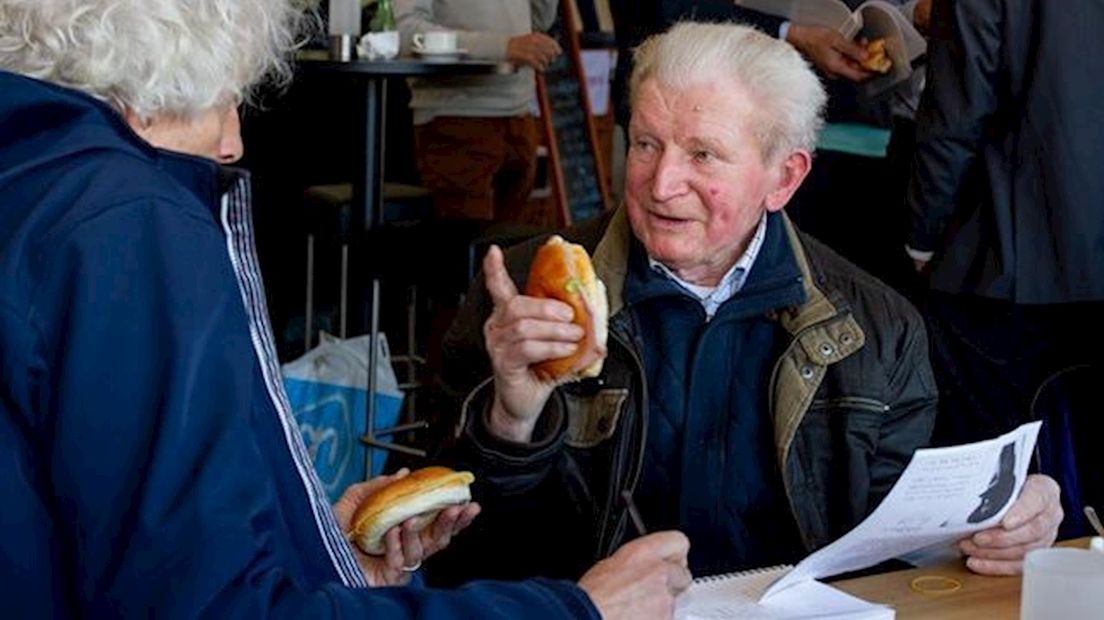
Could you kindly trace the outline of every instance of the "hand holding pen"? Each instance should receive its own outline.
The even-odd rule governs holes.
[[[669,531],[646,535],[639,515],[626,491],[622,496],[629,507],[630,515],[641,537],[623,545],[611,556],[595,565],[579,582],[579,586],[586,591],[605,619],[669,618],[673,615],[675,598],[690,585],[691,575],[687,567],[689,541],[681,532]]]

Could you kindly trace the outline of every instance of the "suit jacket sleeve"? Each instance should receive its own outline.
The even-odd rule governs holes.
[[[999,106],[998,85],[1001,63],[1002,2],[995,0],[959,0],[955,2],[937,0],[933,10],[932,36],[929,45],[928,83],[917,116],[917,135],[914,172],[908,188],[907,199],[911,215],[910,248],[922,251],[937,250],[945,228],[965,187],[989,131],[992,117]]]

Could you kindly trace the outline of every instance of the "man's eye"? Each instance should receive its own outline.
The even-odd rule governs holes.
[[[638,150],[644,152],[650,152],[654,150],[654,145],[647,141],[641,140],[635,141],[634,147]]]
[[[692,156],[695,162],[702,163],[707,163],[713,160],[715,158],[711,152],[702,150],[692,152]]]

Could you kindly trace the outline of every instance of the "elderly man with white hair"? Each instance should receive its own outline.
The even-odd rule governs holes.
[[[567,582],[480,583],[456,592],[368,587],[407,584],[421,559],[441,548],[476,516],[477,506],[448,508],[421,534],[405,523],[386,534],[386,556],[370,557],[352,549],[344,533],[358,499],[383,480],[358,485],[331,510],[315,476],[283,393],[253,247],[246,176],[220,166],[242,156],[237,105],[263,77],[288,78],[287,57],[301,17],[287,0],[0,0],[0,444],[4,526],[0,532],[0,590],[12,617],[211,617],[514,618],[522,616],[631,619],[669,614],[674,595],[688,584],[685,536],[670,531],[632,543],[582,577],[578,586]]]
[[[747,27],[683,23],[649,40],[636,51],[624,206],[611,214],[563,233],[589,250],[610,297],[608,354],[600,377],[559,385],[542,381],[529,369],[533,363],[572,354],[583,334],[565,303],[520,296],[539,239],[504,253],[493,247],[445,344],[443,383],[460,413],[455,435],[443,448],[452,462],[477,471],[483,514],[468,534],[430,562],[430,579],[459,580],[466,574],[572,576],[634,535],[623,493],[631,493],[646,528],[682,530],[691,540],[689,566],[694,574],[713,574],[794,561],[853,528],[887,494],[912,454],[929,440],[937,399],[921,317],[901,296],[793,227],[781,211],[809,171],[826,95],[816,77],[793,48]],[[1012,563],[1030,547],[1051,543],[1060,512],[1051,480],[1036,476],[987,544],[970,550],[981,557]],[[999,566],[970,564],[997,573]]]

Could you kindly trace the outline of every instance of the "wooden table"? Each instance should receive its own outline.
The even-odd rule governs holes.
[[[992,577],[978,575],[969,571],[962,561],[942,565],[899,571],[872,576],[833,582],[831,585],[868,601],[895,607],[897,620],[918,619],[960,620],[993,619],[1019,619],[1021,577]],[[914,579],[924,576],[950,577],[962,583],[962,587],[955,592],[944,594],[925,594],[914,591],[910,586]],[[1059,546],[1087,548],[1089,537],[1059,543]]]

